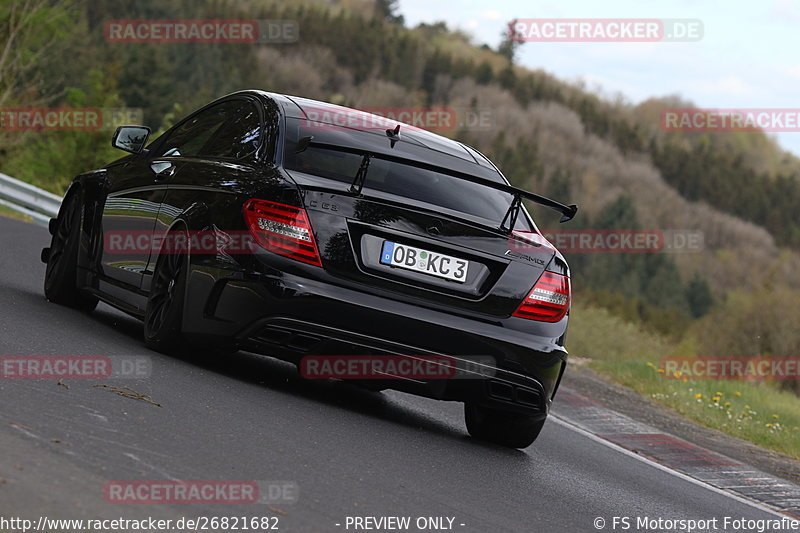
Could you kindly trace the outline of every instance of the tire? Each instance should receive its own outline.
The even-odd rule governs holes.
[[[539,418],[487,408],[477,404],[465,403],[465,419],[467,428],[470,435],[475,438],[512,448],[523,449],[529,446],[536,440],[544,425],[546,418]]]
[[[173,354],[179,351],[184,345],[184,340],[181,329],[187,281],[188,261],[188,255],[182,252],[166,250],[160,254],[156,264],[151,288],[148,298],[144,319],[144,336],[145,344],[150,348],[158,352]]]
[[[50,247],[47,255],[44,289],[45,297],[49,301],[87,312],[93,311],[98,302],[97,298],[81,294],[80,289],[77,284],[77,264],[80,245],[80,236],[82,216],[82,204],[79,192],[74,192],[65,201],[61,207],[53,229],[53,234]]]

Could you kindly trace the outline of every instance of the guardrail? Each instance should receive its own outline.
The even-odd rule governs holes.
[[[47,227],[50,218],[57,216],[62,200],[59,196],[4,174],[0,173],[0,204],[8,207],[31,217],[35,223]]]

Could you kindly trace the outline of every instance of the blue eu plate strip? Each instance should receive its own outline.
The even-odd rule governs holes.
[[[381,256],[380,262],[384,264],[391,264],[394,250],[395,243],[390,241],[384,241]]]

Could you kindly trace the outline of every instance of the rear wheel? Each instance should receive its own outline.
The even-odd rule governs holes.
[[[158,259],[154,273],[153,281],[147,303],[144,320],[144,336],[146,345],[152,349],[162,352],[173,352],[179,349],[183,343],[181,328],[185,296],[188,265],[188,256],[176,250],[164,249]]]
[[[546,419],[488,408],[477,404],[465,403],[465,419],[468,432],[472,437],[508,447],[521,449],[529,446],[535,441],[544,425]]]
[[[82,203],[78,192],[70,195],[61,207],[56,222],[52,227],[53,233],[50,246],[47,252],[46,269],[44,287],[45,296],[49,301],[88,312],[92,311],[96,306],[98,302],[97,298],[81,294],[77,281],[77,264],[80,245],[80,236],[82,213]]]

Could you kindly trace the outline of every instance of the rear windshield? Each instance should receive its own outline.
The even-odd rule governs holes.
[[[371,189],[419,201],[486,219],[499,225],[513,200],[510,194],[454,177],[444,173],[386,160],[374,155],[370,162],[364,185],[364,189]],[[353,182],[363,159],[362,155],[321,147],[311,146],[299,154],[287,146],[284,158],[285,168],[310,174],[349,184]],[[516,222],[517,229],[531,229],[521,215]]]

